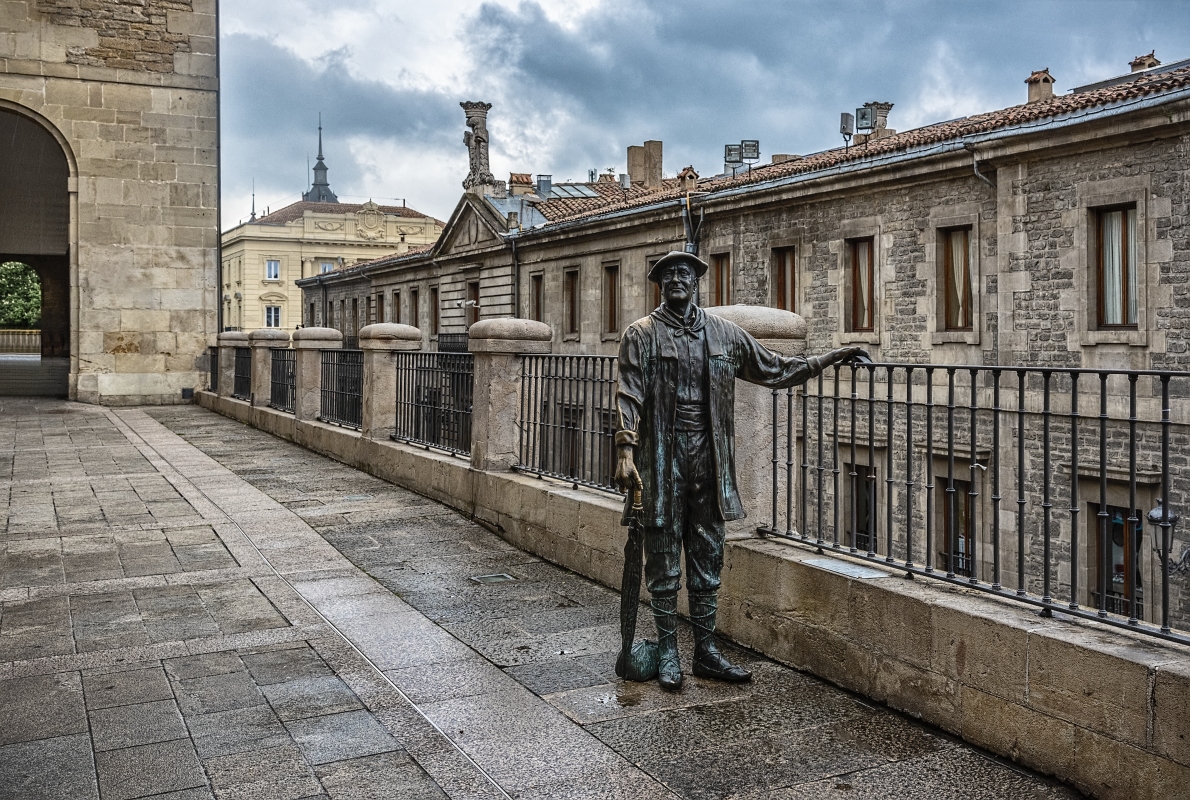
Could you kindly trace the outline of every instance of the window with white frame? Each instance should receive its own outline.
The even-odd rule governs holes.
[[[322,261],[320,264],[320,273],[327,273],[333,271],[334,267],[334,263],[330,261]]]
[[[265,306],[265,327],[274,328],[280,327],[281,323],[281,307],[274,305]]]
[[[268,259],[266,262],[266,271],[265,280],[280,280],[280,261],[275,259]]]

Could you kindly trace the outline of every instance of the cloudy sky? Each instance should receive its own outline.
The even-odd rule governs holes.
[[[555,180],[586,180],[588,168],[626,170],[626,145],[661,138],[667,176],[691,163],[703,176],[722,170],[723,143],[758,138],[765,161],[773,153],[810,153],[839,145],[838,115],[872,99],[895,103],[888,125],[899,130],[1024,102],[1028,73],[1048,66],[1059,91],[1126,72],[1129,59],[1153,49],[1164,63],[1190,57],[1190,0],[1030,0],[1019,2],[952,0],[735,0],[221,0],[224,226],[248,217],[253,180],[258,211],[293,203],[308,186],[307,158],[316,155],[318,115],[321,111],[330,184],[344,202],[407,200],[408,205],[444,220],[452,212],[467,171],[462,100],[490,101],[491,163],[497,178],[512,172],[552,173]]]

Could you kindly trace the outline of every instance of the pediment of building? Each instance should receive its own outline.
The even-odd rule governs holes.
[[[491,220],[472,203],[466,196],[459,204],[444,230],[437,251],[437,256],[447,256],[485,248],[499,244],[501,240],[499,233]]]

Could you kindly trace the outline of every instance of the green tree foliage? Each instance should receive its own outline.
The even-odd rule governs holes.
[[[40,281],[35,271],[24,264],[17,262],[0,262],[0,328],[39,328],[41,320],[41,298]]]

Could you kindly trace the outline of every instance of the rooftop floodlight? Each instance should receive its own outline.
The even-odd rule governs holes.
[[[741,157],[743,161],[757,161],[760,157],[760,149],[758,140],[742,140],[740,145],[741,153]]]
[[[876,125],[875,116],[875,109],[869,106],[856,108],[855,117],[855,124],[858,131],[864,133],[869,133],[875,130]]]
[[[840,126],[839,131],[845,141],[845,149],[849,147],[849,143],[855,132],[855,118],[853,114],[846,112],[842,112],[840,118]]]
[[[743,164],[742,148],[742,144],[726,144],[725,151],[724,160],[726,164]]]

